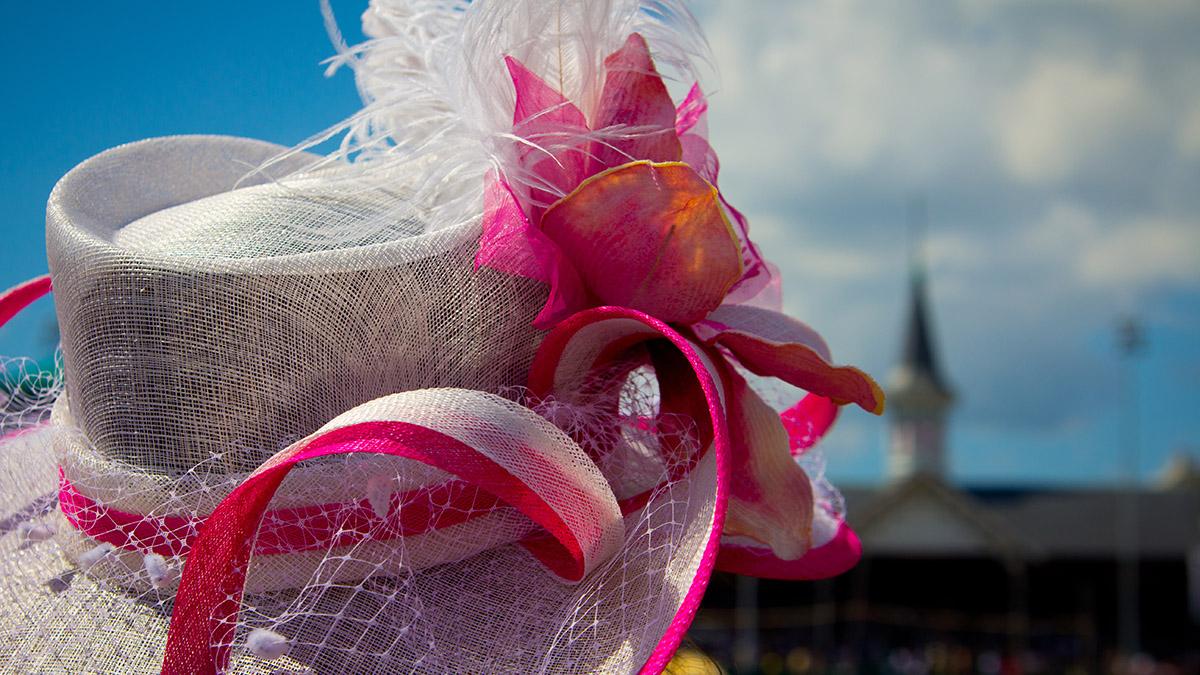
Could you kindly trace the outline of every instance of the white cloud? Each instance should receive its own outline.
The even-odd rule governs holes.
[[[1183,117],[1178,132],[1178,143],[1180,151],[1184,156],[1193,159],[1200,159],[1200,97],[1197,97]]]
[[[1088,163],[1113,159],[1123,144],[1147,128],[1155,111],[1137,67],[1130,62],[1114,68],[1107,68],[1092,62],[1073,59],[1047,59],[1034,63],[1025,79],[1005,97],[997,112],[998,139],[1005,166],[1016,178],[1029,182],[1058,181],[1071,175]]]
[[[929,237],[924,246],[924,254],[931,268],[958,271],[975,267],[986,259],[987,253],[979,238],[957,231],[936,232]]]
[[[1188,222],[1166,218],[1148,217],[1121,224],[1092,239],[1082,241],[1078,265],[1081,279],[1088,283],[1106,287],[1145,286],[1167,283],[1200,283],[1200,221]]]
[[[752,219],[751,224],[754,239],[770,260],[786,266],[790,273],[812,280],[835,283],[872,279],[878,275],[882,262],[879,255],[873,252],[846,245],[833,245],[806,240],[800,227],[789,227],[777,214],[768,212]]]
[[[859,250],[840,247],[810,246],[799,249],[789,260],[789,266],[802,270],[804,274],[826,281],[834,282],[875,278],[880,267],[877,257]]]
[[[1188,285],[1200,282],[1200,222],[1190,222],[1159,215],[1105,223],[1091,210],[1080,204],[1060,201],[1052,205],[1036,224],[1019,235],[1017,252],[1038,261],[1045,268],[1056,266],[1071,276],[1059,290],[1070,293],[1133,291],[1166,284]]]
[[[1118,168],[1137,156],[1156,152],[1152,142],[1170,127],[1168,110],[1196,105],[1180,133],[1181,150],[1200,157],[1200,105],[1183,61],[1166,72],[1150,53],[1153,38],[1138,37],[1178,25],[1187,7],[1175,4],[1122,7],[1078,4],[1079,16],[1099,19],[1069,23],[1050,11],[1046,23],[1038,22],[1039,3],[964,3],[935,11],[923,6],[889,2],[839,1],[723,3],[708,1],[699,8],[723,77],[713,104],[713,134],[732,175],[754,174],[753,184],[761,193],[787,185],[806,192],[818,192],[833,178],[881,173],[912,189],[968,174],[979,180],[1009,177],[1024,185],[1052,185],[1090,173],[1108,173],[1111,180],[1120,180]],[[1103,21],[1140,27],[1126,35],[1109,35]]]
[[[1041,219],[1030,227],[1023,229],[1018,235],[1025,250],[1021,253],[1049,260],[1058,260],[1079,250],[1089,241],[1098,236],[1100,232],[1100,225],[1092,211],[1077,203],[1065,201],[1056,201],[1049,206]]]
[[[799,188],[820,184],[829,174],[856,174],[881,165],[919,178],[945,171],[987,143],[986,129],[978,123],[980,112],[988,105],[978,70],[949,44],[913,25],[916,18],[894,7],[862,2],[767,2],[748,5],[736,3],[707,4],[703,8],[704,23],[722,76],[718,94],[713,101],[713,133],[726,165],[738,172],[755,173],[771,187],[786,183]]]
[[[974,434],[989,428],[1005,434],[1058,434],[1052,445],[1070,444],[1106,423],[1105,354],[1097,355],[1093,345],[1128,298],[1149,314],[1185,295],[1185,313],[1200,290],[1200,205],[1192,186],[1200,145],[1200,107],[1194,74],[1200,51],[1178,28],[1200,14],[1194,3],[1117,5],[1081,2],[1047,8],[1044,3],[971,0],[933,6],[884,0],[819,0],[737,3],[708,1],[699,11],[722,74],[721,89],[711,98],[710,129],[722,162],[722,189],[750,218],[755,239],[783,272],[788,310],[823,333],[838,359],[884,377],[898,350],[906,298],[904,205],[915,193],[927,197],[932,215],[927,243],[936,327],[949,375],[963,396],[956,422]],[[846,425],[860,425],[868,437],[846,438],[851,445],[870,444],[881,423],[847,415]]]

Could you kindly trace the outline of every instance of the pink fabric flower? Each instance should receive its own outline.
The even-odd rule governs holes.
[[[511,56],[505,59],[516,93],[512,133],[521,140],[515,146],[516,166],[510,169],[517,181],[496,173],[489,177],[481,246],[475,263],[550,283],[551,295],[534,325],[546,329],[577,310],[604,304],[622,304],[631,293],[647,300],[648,305],[627,305],[667,320],[691,323],[729,298],[778,308],[778,276],[749,239],[745,217],[728,205],[715,186],[720,164],[704,136],[707,102],[697,85],[676,108],[654,65],[644,38],[635,32],[620,49],[605,60],[606,78],[597,108],[590,122],[577,106]],[[651,275],[628,282],[639,288],[613,293],[618,274],[588,275],[585,268],[595,260],[583,250],[603,244],[610,246],[606,260],[624,262],[627,269],[660,262]],[[664,302],[675,305],[683,287],[706,291],[705,297],[689,298],[697,307],[681,317],[664,316],[658,310]],[[676,222],[652,218],[690,199],[686,213],[693,227],[681,237]],[[707,251],[707,263],[718,257],[721,264],[698,275],[696,267],[679,264],[688,252]],[[659,228],[629,227],[630,216],[612,208],[640,204],[642,223],[659,222]],[[659,282],[676,273],[675,283],[660,288]],[[676,257],[658,258],[663,251],[674,251]],[[730,249],[738,266],[728,265]],[[577,220],[580,213],[590,214],[585,223]]]
[[[860,555],[857,540],[840,519],[832,538],[813,542],[814,497],[811,481],[793,458],[815,442],[833,422],[838,405],[853,403],[877,415],[883,408],[883,392],[869,376],[854,367],[832,365],[828,347],[814,330],[780,312],[779,276],[750,240],[747,221],[718,191],[719,162],[705,135],[706,100],[697,84],[675,107],[642,37],[633,33],[622,48],[605,59],[606,76],[599,101],[590,121],[578,106],[510,56],[505,61],[516,92],[513,123],[515,166],[487,178],[482,236],[475,264],[545,282],[551,292],[534,325],[547,330],[579,311],[605,306],[627,307],[666,322],[711,350],[724,377],[732,445],[732,480],[719,566],[730,571],[785,578],[817,578],[840,573],[854,564]],[[733,364],[759,375],[776,377],[811,393],[781,418],[744,380]]]

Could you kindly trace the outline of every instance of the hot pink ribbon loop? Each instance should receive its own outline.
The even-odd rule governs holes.
[[[828,398],[814,394],[808,394],[791,407],[781,413],[780,417],[788,433],[791,452],[795,456],[801,456],[823,438],[833,425],[838,415],[839,407]]]
[[[176,597],[163,666],[163,673],[216,673],[228,665],[232,638],[254,537],[273,495],[295,463],[320,457],[353,453],[387,454],[424,463],[447,472],[491,494],[527,516],[544,531],[519,542],[549,570],[566,581],[576,581],[613,553],[623,540],[623,523],[618,505],[602,476],[575,444],[534,413],[489,394],[464,390],[421,390],[377,399],[341,416],[325,429],[273,457],[230,494],[211,514],[192,545]],[[528,441],[528,447],[511,446],[506,452],[481,448],[480,440],[514,427],[520,427],[511,437]],[[473,423],[455,426],[445,420],[465,417]],[[545,480],[529,481],[531,471]],[[469,430],[485,429],[478,438]]]
[[[713,490],[715,506],[699,565],[671,623],[641,670],[642,674],[661,674],[677,649],[698,609],[716,562],[727,505],[730,442],[726,420],[725,402],[718,361],[699,344],[671,326],[643,312],[623,307],[604,306],[578,312],[560,323],[546,336],[531,368],[529,387],[534,396],[569,396],[593,371],[604,368],[638,345],[648,344],[659,354],[654,363],[662,387],[664,410],[672,405],[671,400],[678,393],[678,410],[690,415],[700,427],[699,433],[702,444],[711,444],[717,468]],[[691,386],[698,389],[698,397],[685,395]]]
[[[1,327],[32,303],[51,292],[52,284],[50,276],[46,274],[23,282],[0,293],[0,325]]]

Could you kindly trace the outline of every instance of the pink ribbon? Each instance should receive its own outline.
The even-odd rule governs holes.
[[[601,367],[636,345],[657,342],[661,347],[668,346],[687,364],[690,374],[686,379],[673,372],[680,362],[669,357],[660,359],[654,364],[668,369],[658,373],[664,412],[672,407],[691,408],[702,438],[711,438],[717,466],[715,493],[715,512],[698,570],[672,621],[641,670],[642,675],[658,674],[664,670],[678,648],[698,609],[717,559],[727,503],[730,443],[721,388],[709,367],[721,361],[703,356],[703,349],[668,324],[642,312],[622,307],[598,307],[577,313],[558,324],[544,339],[531,368],[529,387],[535,395],[559,392],[570,386],[570,377],[562,377],[563,365],[575,360],[566,354],[572,347],[593,357],[590,363],[573,364],[578,376]],[[697,388],[702,399],[684,396],[675,405],[673,392],[686,391],[690,388]]]
[[[583,547],[575,534],[534,489],[473,448],[436,430],[405,422],[365,422],[323,433],[276,456],[232,492],[208,518],[169,515],[154,517],[111,509],[82,494],[60,470],[60,505],[69,522],[90,537],[125,549],[189,556],[176,598],[163,667],[163,673],[214,673],[228,665],[230,645],[250,554],[269,555],[350,545],[366,538],[383,540],[426,532],[504,508],[515,508],[543,528],[519,543],[555,574],[566,580],[579,580],[588,568]],[[721,392],[712,370],[726,367],[720,354],[711,354],[665,323],[632,309],[600,306],[568,317],[546,336],[531,370],[529,386],[535,397],[562,394],[564,369],[581,375],[609,364],[637,345],[648,344],[663,395],[662,413],[684,413],[698,422],[701,453],[670,464],[678,469],[671,479],[683,478],[711,442],[716,454],[715,510],[700,566],[673,619],[642,669],[642,673],[662,673],[689,627],[714,568],[777,578],[822,578],[842,572],[860,556],[861,546],[852,531],[842,522],[834,538],[796,561],[781,561],[768,550],[719,544],[727,497],[729,444]],[[314,505],[266,511],[268,503],[291,468],[302,460],[356,452],[376,452],[421,461],[458,476],[456,480],[391,496],[392,512],[382,519],[366,500],[351,503]],[[782,415],[795,454],[802,454],[824,434],[836,417],[836,406],[824,397],[810,395]],[[52,289],[48,275],[0,293],[0,325]],[[620,499],[620,513],[630,514],[645,505],[653,490]],[[592,360],[581,365],[568,351],[581,345]]]
[[[437,431],[412,424],[389,422],[350,425],[312,438],[272,458],[218,505],[192,544],[176,598],[163,667],[163,673],[214,673],[228,666],[231,640],[254,536],[272,496],[292,466],[307,459],[354,452],[375,452],[425,462],[455,475],[515,507],[544,529],[540,535],[525,539],[521,544],[558,576],[571,581],[582,577],[585,567],[579,542],[539,497],[535,486],[526,485],[473,449]],[[577,340],[582,330],[607,324],[618,333],[599,337],[610,344],[615,337],[625,349],[651,340],[672,345],[691,368],[690,383],[673,382],[668,387],[690,387],[703,396],[706,435],[712,437],[718,466],[715,512],[698,572],[677,613],[642,670],[647,673],[660,673],[675,651],[699,605],[716,559],[724,513],[727,440],[719,387],[696,346],[671,327],[639,312],[622,308],[603,307],[582,312],[561,323],[544,341],[531,370],[530,389],[539,397],[559,392],[554,382],[563,375],[565,350],[589,339]],[[580,376],[613,354],[595,348],[591,363],[569,363]],[[626,506],[644,496],[627,497]]]
[[[263,465],[216,507],[193,542],[182,576],[171,621],[163,667],[163,673],[215,673],[226,669],[237,614],[254,536],[279,485],[298,461],[351,453],[376,453],[412,459],[447,471],[524,513],[548,534],[529,538],[520,543],[554,574],[568,580],[579,580],[585,572],[584,551],[574,532],[536,490],[469,445],[438,431],[406,422],[368,422],[332,430],[282,452]]]
[[[0,296],[0,326],[2,326],[33,302],[48,294],[52,289],[51,276],[47,274],[32,279],[5,290]]]
[[[379,516],[367,499],[354,502],[313,505],[272,510],[265,514],[253,551],[255,555],[275,555],[350,546],[366,540],[381,541],[416,535],[459,524],[505,507],[495,496],[465,481],[448,481],[440,484],[390,495],[388,517]],[[59,505],[69,524],[90,538],[128,551],[156,553],[165,556],[185,556],[207,517],[174,515],[154,516],[122,511],[102,504],[81,492],[59,467]]]

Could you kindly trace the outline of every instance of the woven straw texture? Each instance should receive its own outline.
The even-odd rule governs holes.
[[[206,515],[267,458],[324,427],[378,419],[429,425],[479,450],[537,488],[582,541],[594,564],[580,583],[565,583],[515,543],[537,529],[521,512],[456,500],[422,502],[429,523],[450,523],[399,538],[372,526],[331,543],[316,533],[359,528],[364,503],[403,515],[413,495],[451,483],[446,473],[412,460],[361,454],[304,462],[286,479],[269,506],[256,546],[270,538],[272,512],[317,505],[310,536],[293,536],[251,559],[232,641],[232,668],[239,672],[629,672],[643,665],[675,614],[697,571],[715,519],[716,458],[694,446],[678,454],[702,457],[683,481],[659,451],[653,378],[642,368],[624,368],[613,386],[619,405],[595,411],[584,401],[544,402],[536,412],[518,403],[540,335],[530,324],[546,299],[543,285],[472,266],[479,224],[426,232],[421,211],[406,201],[402,176],[386,194],[303,171],[310,158],[301,155],[274,167],[285,180],[247,172],[282,150],[266,143],[215,137],[178,137],[123,146],[82,164],[57,185],[48,208],[48,247],[61,333],[66,388],[47,423],[0,440],[0,492],[5,506],[0,523],[0,670],[7,672],[141,672],[159,669],[183,556],[106,548],[100,518],[71,524],[56,505],[61,476],[97,507],[154,518]],[[571,439],[588,434],[608,438],[605,458],[592,458]],[[618,514],[610,487],[618,499],[652,487],[644,506]],[[50,541],[32,542],[31,527],[58,533]],[[604,513],[612,527],[588,528]]]

